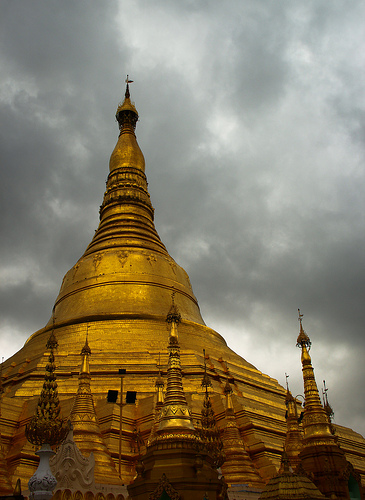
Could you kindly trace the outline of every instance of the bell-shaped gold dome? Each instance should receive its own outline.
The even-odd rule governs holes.
[[[63,281],[60,292],[55,304],[55,315],[58,325],[66,323],[108,318],[112,317],[117,318],[136,316],[140,318],[153,317],[164,317],[170,305],[171,293],[174,292],[181,311],[185,319],[204,324],[186,272],[171,258],[156,231],[154,224],[154,213],[147,187],[147,181],[144,171],[144,157],[138,145],[134,131],[138,116],[137,110],[130,100],[128,84],[124,101],[118,107],[116,115],[119,124],[120,134],[110,160],[110,170],[103,202],[100,211],[100,224],[86,252],[66,275]]]

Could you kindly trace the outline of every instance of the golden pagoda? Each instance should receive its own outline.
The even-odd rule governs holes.
[[[178,336],[178,325],[182,319],[174,303],[167,316],[167,321],[170,325],[169,344],[168,343],[169,357],[167,372],[167,385],[165,399],[160,411],[159,425],[154,438],[150,440],[145,453],[136,467],[137,477],[128,488],[130,500],[144,500],[164,498],[163,491],[171,498],[171,492],[175,498],[188,498],[192,500],[201,500],[206,494],[215,499],[228,500],[225,493],[227,487],[224,482],[219,480],[215,456],[212,452],[211,442],[196,429],[193,423],[191,412],[184,393],[180,357],[180,348]]]
[[[244,475],[246,483],[250,488],[262,489],[265,483],[256,469],[245,448],[236,419],[232,397],[232,389],[227,379],[224,391],[226,398],[226,408],[225,417],[226,423],[223,435],[223,440],[225,452],[225,460],[222,466],[222,471],[228,484],[240,483]]]
[[[107,448],[100,430],[99,424],[95,409],[91,388],[91,381],[89,359],[91,352],[87,339],[81,351],[82,360],[79,377],[79,386],[69,418],[73,428],[73,438],[82,455],[88,456],[92,453],[95,460],[95,470],[94,477],[96,483],[118,484],[122,484],[116,470],[115,465]]]
[[[144,444],[140,453],[135,450],[134,429],[138,429],[142,442],[147,443],[153,427],[152,439],[171,423],[165,414],[166,395],[162,414],[157,426],[155,409],[162,405],[161,384],[156,395],[155,384],[161,370],[161,377],[166,377],[169,356],[165,347],[170,324],[166,322],[166,313],[170,310],[172,293],[181,318],[179,325],[179,345],[185,397],[191,416],[185,422],[200,422],[204,396],[201,389],[201,380],[205,370],[204,349],[209,363],[206,369],[211,382],[210,399],[217,426],[223,437],[228,421],[233,422],[233,416],[225,408],[226,395],[225,390],[228,371],[234,402],[234,420],[240,439],[235,447],[230,449],[232,480],[243,485],[252,480],[252,470],[257,474],[257,482],[267,482],[278,471],[286,432],[285,411],[286,391],[276,380],[264,374],[228,347],[223,337],[204,323],[187,274],[168,253],[154,226],[154,212],[148,191],[144,157],[134,134],[139,114],[131,100],[128,79],[124,99],[117,108],[116,117],[119,127],[119,137],[110,158],[106,189],[100,209],[100,224],[84,254],[66,274],[55,302],[53,317],[46,326],[29,337],[22,349],[4,363],[1,426],[2,448],[13,487],[18,477],[26,482],[38,466],[35,451],[25,438],[25,427],[34,413],[47,361],[46,342],[53,328],[59,343],[57,362],[58,394],[63,415],[68,415],[74,405],[76,393],[90,384],[96,418],[89,421],[90,432],[97,421],[103,441],[124,484],[128,484],[135,478],[139,455],[145,453]],[[365,475],[365,441],[358,433],[336,425],[338,440],[347,458],[359,474]],[[80,374],[79,354],[87,336],[93,352],[92,364]],[[243,456],[251,465],[249,478],[244,469],[240,476],[232,460],[242,461]],[[108,403],[108,391],[118,392],[118,399]],[[120,369],[125,369],[122,391]],[[135,394],[136,398],[129,398],[128,394]]]
[[[299,314],[300,330],[297,340],[297,346],[301,348],[301,357],[304,387],[305,403],[303,419],[303,435],[302,448],[298,456],[300,463],[299,467],[310,477],[321,492],[327,497],[350,500],[350,490],[354,484],[359,498],[360,498],[361,479],[359,473],[355,471],[354,467],[347,459],[344,451],[338,443],[338,438],[334,434],[328,415],[320,400],[319,394],[309,353],[311,342],[302,325],[302,315],[298,309]]]

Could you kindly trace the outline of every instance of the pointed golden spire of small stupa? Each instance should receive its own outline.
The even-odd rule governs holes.
[[[158,432],[158,436],[164,433],[171,433],[171,430],[181,431],[195,434],[195,428],[192,422],[191,413],[187,403],[183,388],[180,357],[180,348],[178,338],[178,332],[177,327],[181,320],[181,316],[174,302],[174,292],[172,295],[172,305],[167,316],[167,321],[170,325],[169,344],[168,343],[169,357],[167,372],[167,383],[164,403],[161,412],[161,417]]]
[[[155,407],[154,416],[154,420],[151,429],[149,437],[147,441],[147,447],[151,446],[151,445],[155,440],[157,431],[159,426],[161,411],[162,406],[164,401],[163,394],[164,383],[161,375],[160,362],[160,354],[159,352],[158,371],[158,375],[155,384],[156,389],[157,393],[157,399]]]
[[[323,382],[323,387],[322,391],[323,399],[323,406],[328,418],[330,425],[334,416],[334,412],[328,400],[328,396],[327,391],[328,393],[328,388],[326,387],[326,383],[324,379]]]
[[[336,498],[347,499],[349,495],[347,470],[351,467],[342,449],[338,446],[326,413],[321,403],[308,350],[310,346],[309,336],[304,332],[302,324],[302,315],[298,309],[299,314],[300,328],[297,344],[302,350],[302,367],[304,383],[305,402],[304,415],[302,422],[304,432],[303,447],[300,453],[301,465],[305,472],[312,477],[314,482],[327,498]]]
[[[80,354],[82,358],[79,377],[79,384],[77,393],[70,414],[70,418],[73,428],[73,438],[79,449],[84,456],[88,456],[92,452],[95,459],[95,482],[100,483],[121,484],[112,459],[103,439],[96,414],[93,398],[90,385],[91,379],[89,364],[89,358],[91,351],[86,337],[85,343]]]
[[[226,423],[222,439],[224,446],[225,456],[225,460],[222,466],[222,472],[225,478],[228,483],[239,483],[243,473],[249,486],[261,489],[263,488],[264,483],[256,469],[244,445],[239,429],[235,414],[232,397],[233,390],[227,377],[226,383],[223,390],[226,398]]]
[[[53,329],[46,345],[46,347],[50,352],[46,368],[43,387],[38,402],[35,414],[27,425],[25,431],[27,439],[33,444],[41,446],[42,444],[55,445],[61,443],[68,433],[68,426],[65,420],[60,417],[60,405],[58,395],[57,384],[55,370],[56,369],[54,351],[58,348],[58,343],[54,333]],[[54,312],[53,310],[53,326],[55,321]]]
[[[304,437],[305,441],[321,442],[325,439],[333,440],[333,438],[327,416],[321,402],[316,382],[309,352],[311,344],[309,337],[303,329],[302,320],[303,316],[298,308],[300,331],[297,340],[297,346],[301,348],[302,353],[301,355],[302,367],[304,386],[305,404],[303,421]]]
[[[83,373],[90,375],[89,361],[89,357],[91,354],[91,350],[88,343],[88,329],[87,331],[85,344],[83,347],[80,354],[82,357],[82,361],[81,365],[80,374]]]
[[[204,349],[203,348],[204,362],[204,373],[201,386],[205,392],[203,403],[203,407],[201,411],[201,427],[198,431],[209,457],[212,461],[212,465],[217,468],[221,467],[224,461],[225,457],[223,449],[223,444],[220,436],[220,432],[217,426],[212,404],[209,395],[208,388],[213,387],[207,372],[207,365],[206,361],[207,357]]]
[[[286,384],[287,388],[285,401],[287,409],[286,412],[286,418],[287,428],[284,446],[284,450],[288,458],[293,469],[294,469],[300,464],[299,454],[302,448],[302,433],[299,427],[299,421],[297,407],[297,401],[292,395],[289,389],[288,379],[288,375],[286,375]]]

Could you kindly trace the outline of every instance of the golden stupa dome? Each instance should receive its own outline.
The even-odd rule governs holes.
[[[83,256],[77,262],[65,275],[55,305],[56,326],[105,320],[130,318],[149,319],[153,318],[161,320],[169,309],[173,292],[184,319],[205,326],[187,274],[172,258],[161,241],[154,225],[154,210],[151,203],[144,171],[145,163],[144,156],[136,140],[135,129],[138,118],[137,110],[131,102],[128,81],[124,101],[118,107],[116,115],[120,131],[116,145],[110,159],[110,170],[103,202],[100,208],[100,224]],[[41,334],[42,329],[31,337]],[[221,340],[225,344],[224,340],[215,333]]]

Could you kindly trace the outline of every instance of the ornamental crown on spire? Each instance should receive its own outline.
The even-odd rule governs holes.
[[[306,333],[303,328],[302,322],[303,314],[300,313],[300,309],[298,307],[298,320],[300,324],[300,332],[297,339],[297,343],[296,346],[302,348],[304,345],[309,350],[311,346],[311,342],[309,337]]]
[[[130,80],[128,74],[125,83],[126,81],[126,88],[124,100],[123,102],[119,103],[116,113],[116,120],[118,121],[120,130],[122,130],[124,126],[128,124],[132,125],[133,129],[134,129],[138,120],[138,113],[134,104],[130,99],[129,84],[134,82]]]

